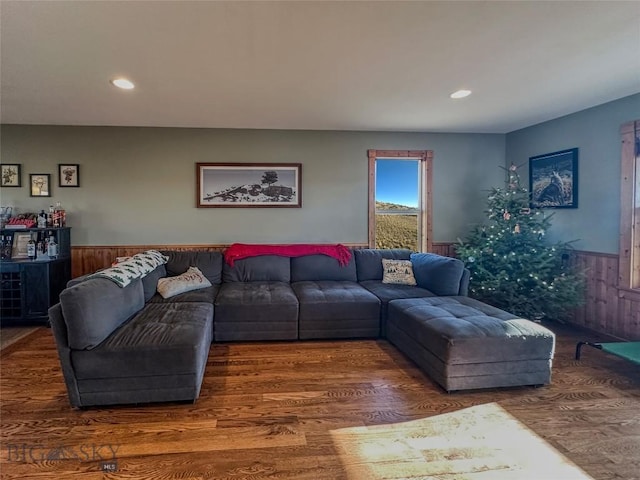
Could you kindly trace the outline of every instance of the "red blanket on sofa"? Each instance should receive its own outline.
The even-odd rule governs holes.
[[[271,245],[241,244],[235,243],[225,250],[224,254],[225,260],[230,266],[234,265],[235,260],[262,255],[275,255],[291,257],[296,257],[314,254],[323,254],[335,258],[341,266],[347,265],[351,258],[351,253],[349,249],[342,244],[330,245],[300,244],[284,245]]]

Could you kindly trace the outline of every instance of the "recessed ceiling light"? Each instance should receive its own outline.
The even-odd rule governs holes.
[[[115,86],[122,89],[129,90],[133,89],[135,86],[131,81],[125,78],[120,77],[118,78],[112,79],[110,82]]]
[[[465,97],[469,96],[472,92],[469,90],[462,89],[457,91],[450,94],[450,98],[455,99],[465,98]]]

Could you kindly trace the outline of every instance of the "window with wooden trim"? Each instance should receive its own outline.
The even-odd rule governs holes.
[[[621,126],[622,144],[621,167],[621,218],[619,280],[619,287],[623,289],[640,290],[640,120],[625,123]]]
[[[394,151],[387,150],[368,150],[369,166],[369,197],[368,242],[370,248],[408,248],[415,251],[430,251],[432,242],[431,237],[431,196],[433,151],[423,150]],[[397,192],[390,196],[389,191]]]

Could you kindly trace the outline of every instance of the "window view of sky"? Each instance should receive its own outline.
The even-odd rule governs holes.
[[[375,196],[377,201],[393,203],[415,208],[418,208],[418,201],[419,161],[415,160],[384,160],[380,159],[376,161],[376,189]]]

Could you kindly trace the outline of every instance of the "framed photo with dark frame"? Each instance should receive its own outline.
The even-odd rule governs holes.
[[[21,164],[9,164],[5,163],[0,165],[0,186],[5,187],[21,187]]]
[[[51,197],[51,174],[29,174],[30,194],[31,197]]]
[[[58,177],[59,181],[58,183],[59,187],[79,187],[79,164],[58,164]]]
[[[529,190],[531,194],[530,208],[578,208],[578,148],[574,148],[541,155],[529,157]]]
[[[280,163],[196,163],[196,207],[201,208],[215,207],[222,208],[233,207],[237,208],[260,207],[279,207],[298,208],[302,207],[301,178],[301,164]]]

